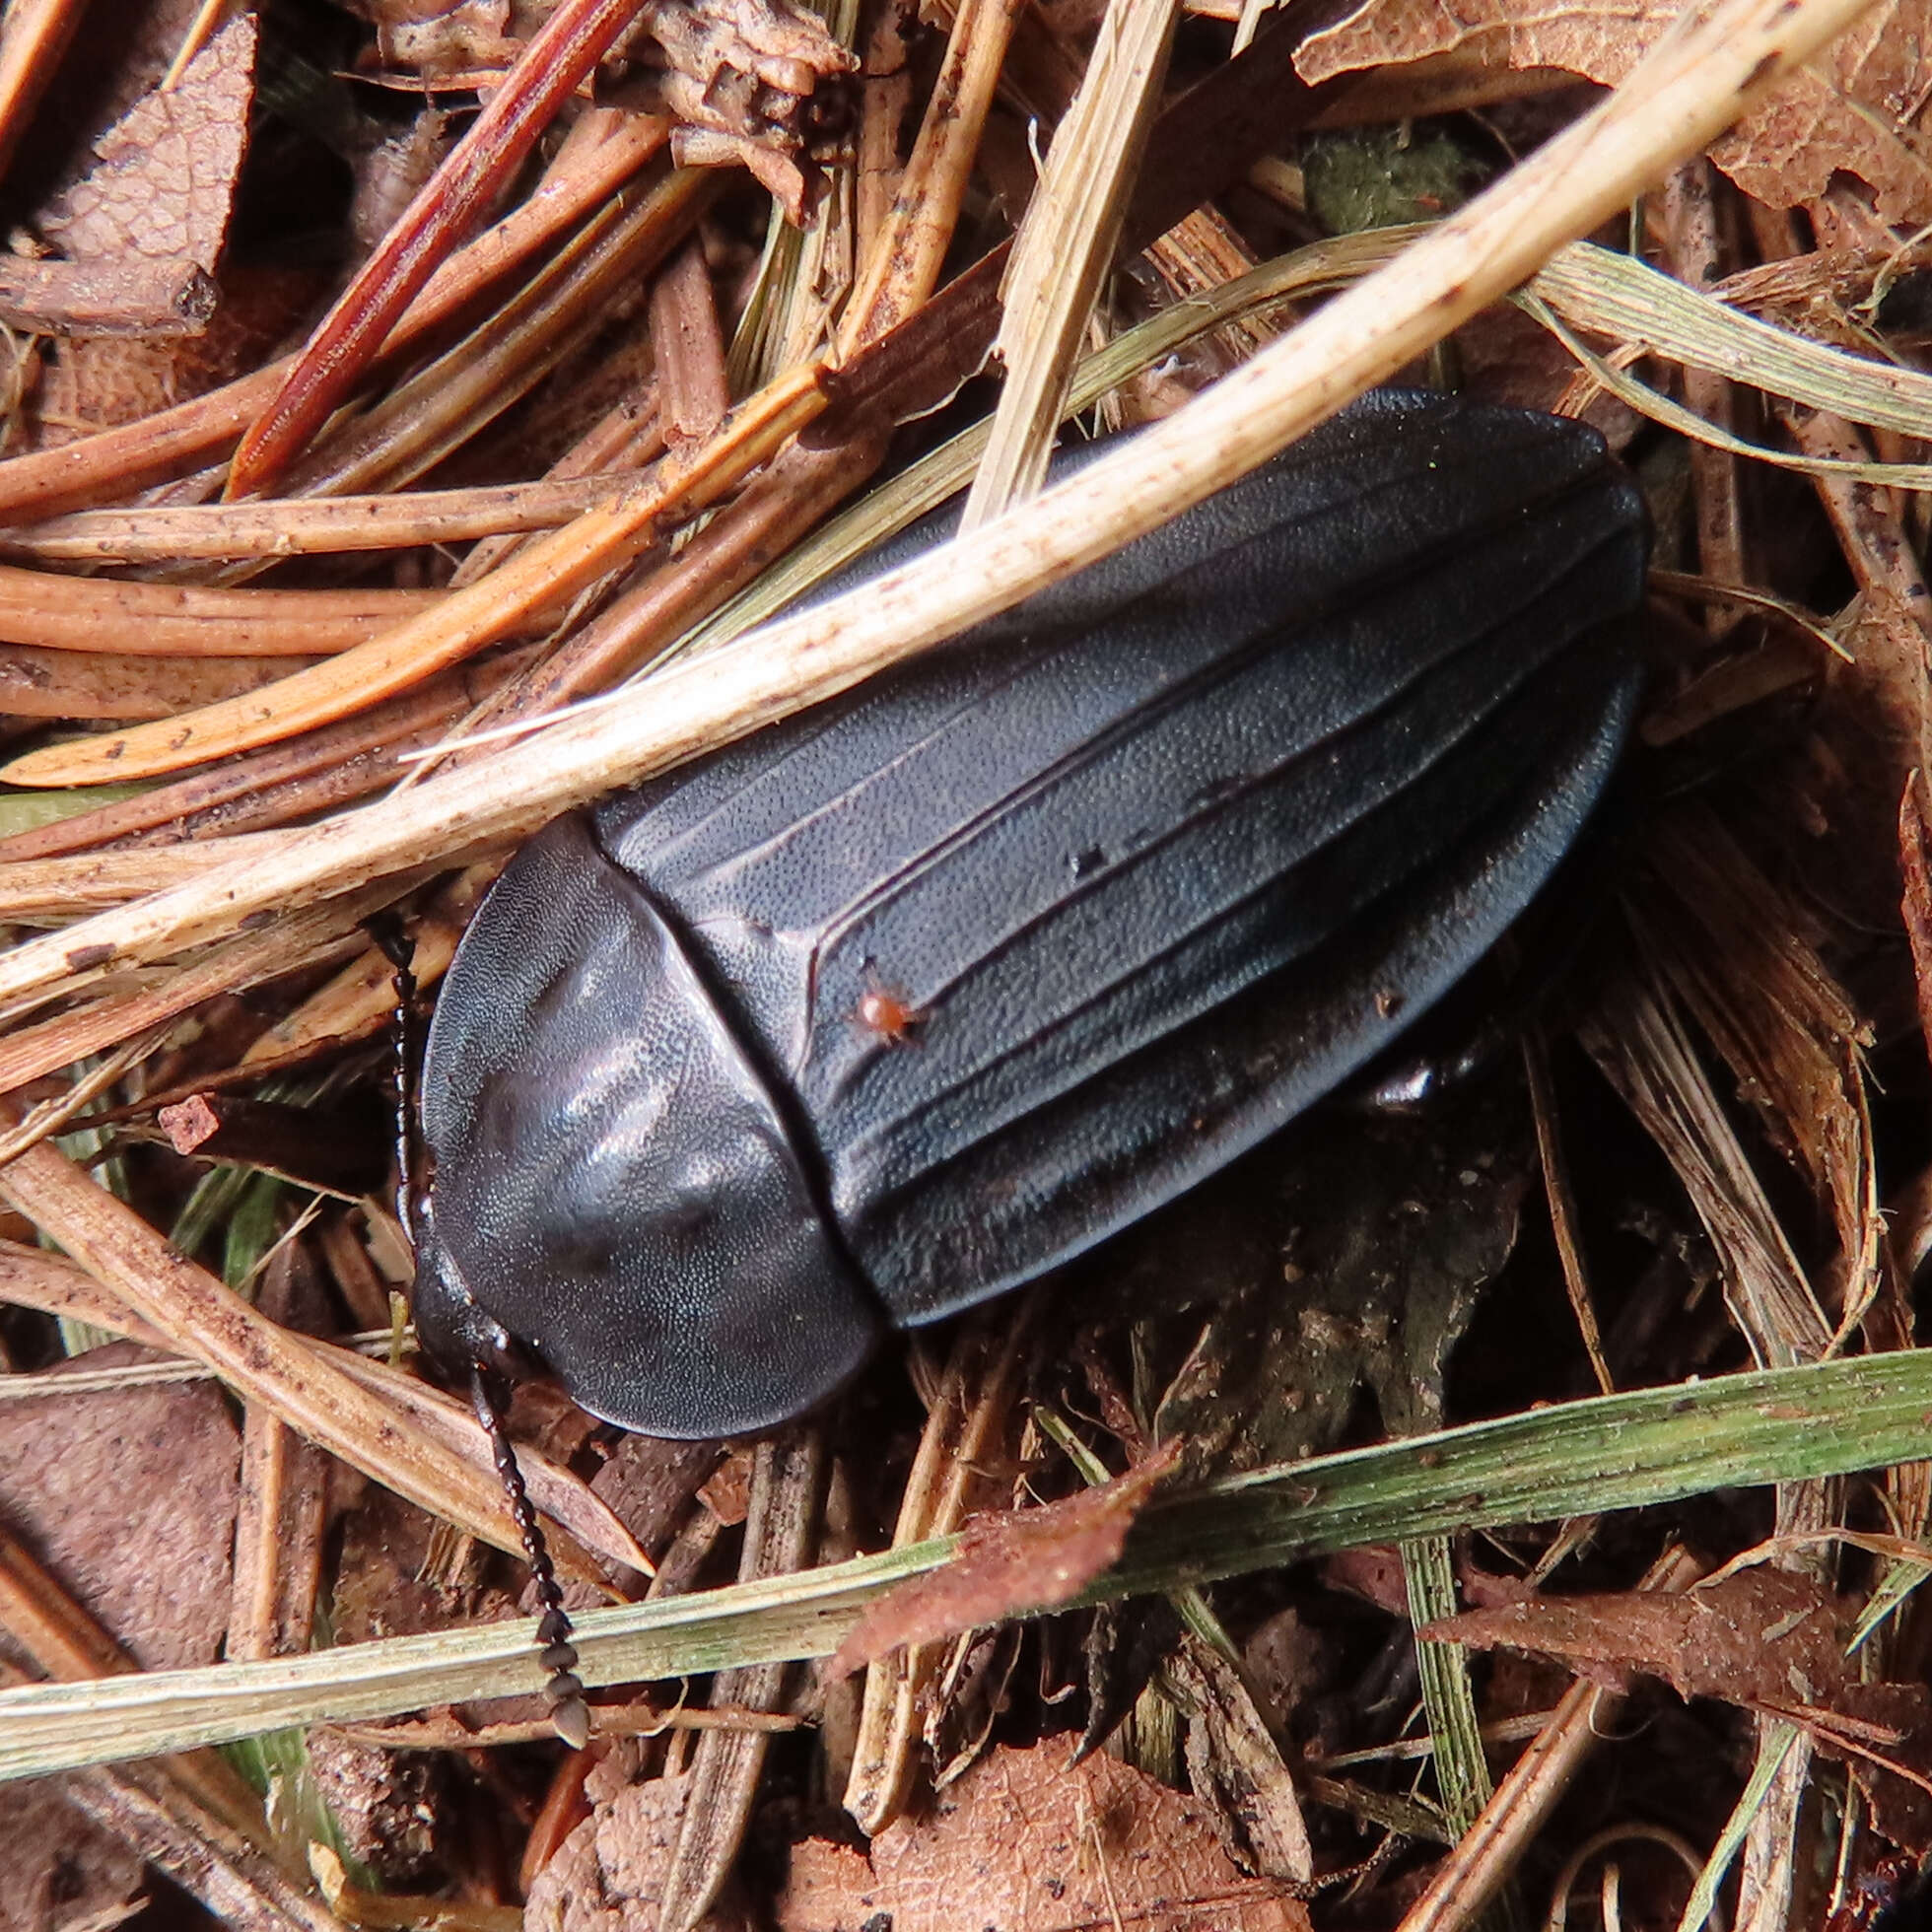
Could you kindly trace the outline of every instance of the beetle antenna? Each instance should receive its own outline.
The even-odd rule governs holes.
[[[541,1661],[550,1673],[544,1688],[553,1725],[563,1741],[579,1751],[587,1746],[590,1720],[576,1668],[579,1658],[556,1571],[505,1422],[505,1386],[481,1361],[470,1364],[471,1406],[491,1447],[494,1465],[516,1524],[541,1612],[537,1635]],[[396,1004],[394,1083],[396,1096],[396,1212],[406,1237],[415,1245],[417,1072],[421,1063],[412,944],[400,918],[390,909],[367,921],[367,930],[392,967]]]
[[[520,1539],[541,1614],[537,1635],[542,1662],[551,1674],[543,1690],[558,1736],[575,1749],[585,1749],[589,1737],[589,1716],[576,1669],[579,1659],[560,1584],[504,1419],[503,1383],[479,1362],[471,1367],[471,1393],[474,1412],[490,1442],[495,1466]]]
[[[414,1208],[416,1167],[417,1074],[421,1060],[416,999],[419,986],[413,971],[414,948],[398,914],[387,909],[367,921],[367,930],[391,966],[396,1005],[394,1034],[395,1054],[393,1075],[396,1103],[395,1127],[397,1175],[395,1208],[405,1236],[415,1245]]]

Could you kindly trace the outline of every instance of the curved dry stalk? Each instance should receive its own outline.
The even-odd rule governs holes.
[[[1355,286],[1174,415],[997,523],[847,595],[792,617],[489,759],[300,835],[271,877],[229,866],[190,887],[98,917],[66,934],[28,942],[0,961],[0,1000],[59,986],[76,943],[116,961],[150,958],[232,928],[251,911],[304,903],[426,856],[522,834],[562,809],[837,692],[1090,563],[1226,485],[1532,273],[1561,244],[1604,220],[1674,160],[1720,132],[1755,92],[1773,83],[1862,13],[1866,0],[1725,0],[1667,34],[1615,93],[1377,275]],[[530,548],[578,549],[576,526]]]

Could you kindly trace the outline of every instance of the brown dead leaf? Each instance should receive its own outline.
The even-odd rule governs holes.
[[[224,268],[220,305],[203,333],[163,337],[61,337],[43,344],[38,379],[28,391],[21,415],[24,444],[10,447],[10,453],[50,448],[165,410],[246,374],[284,337],[300,313],[313,302],[321,283],[310,269],[256,266]]]
[[[873,1840],[870,1859],[847,1847],[814,1840],[794,1847],[790,1881],[777,1903],[782,1932],[850,1932],[889,1922],[895,1932],[954,1932],[961,1927],[999,1926],[1001,1932],[1086,1932],[1128,1925],[1139,1932],[1308,1932],[1307,1907],[1266,1879],[1243,1878],[1223,1849],[1204,1807],[1103,1754],[1074,1764],[1072,1740],[1061,1737],[1028,1750],[1000,1749],[973,1768],[926,1816],[899,1820]]]
[[[663,1882],[696,1777],[687,1773],[626,1785],[610,1794],[607,1783],[586,1786],[595,1805],[593,1816],[575,1829],[529,1889],[523,1921],[525,1932],[656,1932]],[[728,1882],[724,1897],[699,1919],[692,1932],[750,1932],[758,1922]]]
[[[210,1383],[63,1395],[54,1372],[49,1393],[0,1406],[0,1513],[36,1555],[145,1667],[162,1670],[216,1661],[228,1613],[239,1458],[238,1435],[220,1391]],[[68,1804],[53,1780],[0,1790],[0,1932],[36,1932],[50,1926],[111,1927],[141,1902],[141,1859]],[[90,1370],[147,1359],[146,1349],[115,1343],[86,1355]],[[0,1636],[0,1654],[19,1654]]]
[[[1017,1615],[1065,1604],[1119,1557],[1127,1532],[1157,1484],[1179,1463],[1180,1443],[1169,1443],[1123,1476],[1063,1501],[1035,1510],[976,1518],[963,1531],[959,1552],[944,1568],[900,1586],[869,1608],[827,1666],[829,1676],[846,1676],[893,1649],[930,1643]]]
[[[239,1438],[219,1388],[208,1382],[62,1395],[58,1369],[46,1378],[50,1393],[0,1405],[0,1511],[39,1557],[145,1669],[170,1669],[210,1664],[219,1657],[228,1609],[239,1461]],[[147,1350],[118,1342],[87,1353],[84,1366],[92,1371],[147,1359]]]
[[[218,299],[212,277],[224,244],[246,139],[258,29],[252,14],[238,17],[195,58],[174,88],[151,91],[96,145],[97,165],[38,214],[34,226],[64,258],[44,261],[0,256],[0,315],[58,333],[196,333],[206,325]]]
[[[39,233],[73,261],[132,253],[154,259],[184,258],[212,274],[227,234],[232,195],[244,149],[258,29],[252,15],[235,19],[191,62],[177,86],[149,93],[97,145],[98,165],[38,217]]]
[[[1932,1693],[1924,1684],[1864,1684],[1845,1648],[1858,1606],[1826,1593],[1803,1574],[1757,1567],[1680,1596],[1648,1592],[1561,1599],[1542,1598],[1442,1620],[1416,1635],[1482,1649],[1500,1646],[1553,1655],[1590,1677],[1635,1671],[1665,1679],[1685,1697],[1706,1696],[1801,1724],[1818,1747],[1847,1762],[1872,1803],[1876,1824],[1893,1841],[1923,1852],[1932,1841]]]
[[[138,1853],[68,1806],[54,1780],[37,1780],[0,1788],[0,1932],[45,1932],[46,1928],[88,1928],[88,1932],[105,1932],[144,1905],[144,1868]]]
[[[1710,151],[1712,160],[1746,191],[1774,208],[1797,206],[1823,193],[1834,169],[1849,171],[1871,184],[1884,220],[1910,226],[1932,218],[1932,158],[1913,119],[1932,79],[1932,11],[1925,0],[1894,0],[1873,9],[1798,76],[1768,96]],[[1508,0],[1474,0],[1451,10],[1428,0],[1379,0],[1304,42],[1294,57],[1298,72],[1311,84],[1362,69],[1454,59],[1464,71],[1476,64],[1500,75],[1534,69],[1562,69],[1607,86],[1620,83],[1682,11],[1676,0],[1626,0],[1615,6],[1580,4],[1532,10]]]

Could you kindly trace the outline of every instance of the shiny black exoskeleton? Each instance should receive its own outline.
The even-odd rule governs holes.
[[[1035,1277],[1173,1198],[1329,1092],[1429,1006],[1521,912],[1575,838],[1618,758],[1637,680],[1614,623],[1639,602],[1647,545],[1637,489],[1581,424],[1417,392],[1375,392],[1268,466],[1109,560],[855,694],[554,825],[522,851],[484,903],[448,977],[430,1035],[421,1107],[436,1182],[421,1220],[417,1319],[429,1346],[459,1366],[526,1347],[593,1414],[651,1434],[710,1436],[750,1430],[801,1413],[847,1378],[886,1328],[930,1322]],[[873,570],[946,533],[931,525],[888,547]]]

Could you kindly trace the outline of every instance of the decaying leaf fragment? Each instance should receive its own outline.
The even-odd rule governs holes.
[[[0,320],[61,334],[193,334],[205,327],[219,299],[213,276],[224,245],[247,136],[258,28],[252,13],[232,21],[190,64],[176,86],[146,94],[96,146],[97,165],[38,215],[34,227],[61,259],[0,255]]]
[[[857,58],[835,41],[815,15],[793,0],[740,0],[696,9],[679,0],[649,0],[642,13],[642,34],[629,51],[648,68],[647,104],[682,123],[673,135],[673,158],[687,167],[741,163],[781,203],[794,225],[803,219],[804,178],[794,159],[840,127],[845,116],[823,90],[857,68]]]
[[[1264,1209],[1255,1206],[1257,1168],[1244,1168],[1184,1204],[1138,1252],[1130,1276],[1194,1281],[1222,1298],[1159,1405],[1155,1433],[1189,1441],[1190,1454],[1222,1469],[1290,1461],[1333,1445],[1366,1386],[1390,1433],[1407,1435],[1441,1425],[1448,1360],[1479,1300],[1513,1249],[1531,1170],[1527,1125],[1487,1094],[1469,1105],[1440,1104],[1415,1117],[1334,1116],[1274,1154]],[[1229,1227],[1244,1231],[1239,1252],[1230,1252]]]
[[[1874,1823],[1891,1840],[1923,1854],[1932,1843],[1932,1693],[1923,1683],[1864,1683],[1846,1647],[1859,1607],[1826,1592],[1804,1574],[1767,1568],[1745,1570],[1680,1596],[1649,1592],[1557,1599],[1543,1596],[1439,1621],[1416,1634],[1481,1649],[1502,1646],[1553,1655],[1590,1675],[1637,1672],[1662,1678],[1687,1698],[1702,1695],[1800,1724],[1820,1749],[1846,1761],[1872,1806]]]
[[[385,67],[418,70],[428,79],[506,62],[516,51],[508,36],[512,15],[511,0],[349,0],[350,9],[375,27],[377,56]]]
[[[208,1382],[63,1394],[58,1384],[83,1365],[76,1361],[43,1376],[44,1395],[0,1406],[0,1507],[7,1523],[145,1668],[168,1669],[214,1662],[227,1617],[239,1452],[238,1436],[219,1390]],[[89,1352],[84,1365],[96,1371],[142,1360],[145,1351],[119,1342]]]
[[[214,1662],[228,1617],[239,1444],[224,1399],[212,1382],[62,1393],[59,1383],[84,1365],[73,1362],[37,1378],[45,1393],[0,1406],[0,1521],[143,1667],[165,1669]],[[120,1838],[72,1808],[56,1779],[0,1786],[0,1927],[112,1926],[139,1904],[143,1865]],[[90,1351],[84,1367],[100,1369],[142,1361],[148,1352],[123,1342]],[[25,1662],[23,1651],[0,1634],[0,1663]]]
[[[696,7],[683,0],[641,0],[634,23],[601,69],[600,91],[613,83],[625,104],[675,118],[674,159],[682,166],[742,166],[783,204],[794,225],[803,221],[805,178],[796,157],[827,152],[841,139],[849,114],[834,90],[859,63],[810,9],[791,0],[722,0]],[[471,87],[514,62],[551,8],[499,0],[354,0],[355,10],[376,25],[378,61],[399,75],[414,72],[431,86]]]
[[[1710,151],[1712,160],[1746,191],[1773,208],[1795,207],[1823,193],[1836,169],[1855,173],[1874,189],[1883,220],[1909,226],[1932,219],[1932,153],[1915,117],[1932,81],[1932,11],[1924,0],[1893,0],[1873,8],[1824,54],[1763,101]],[[1367,68],[1453,64],[1465,75],[1473,69],[1502,77],[1531,69],[1562,70],[1608,86],[1620,83],[1683,11],[1676,0],[1641,0],[1613,10],[1580,4],[1529,10],[1512,0],[1482,0],[1448,9],[1427,0],[1375,0],[1375,4],[1309,37],[1296,54],[1296,68],[1311,85]]]
[[[777,1905],[781,1932],[846,1932],[889,1922],[895,1932],[956,1932],[959,1927],[999,1926],[1001,1932],[1086,1932],[1090,1928],[1130,1924],[1139,1932],[1305,1932],[1311,1922],[1305,1905],[1270,1880],[1242,1876],[1224,1851],[1204,1807],[1102,1754],[1073,1764],[1071,1740],[1060,1737],[1028,1750],[999,1749],[969,1771],[924,1816],[902,1818],[873,1839],[869,1857],[848,1846],[815,1839],[794,1846],[790,1881]]]
[[[1171,1443],[1117,1480],[1041,1509],[975,1519],[964,1531],[959,1555],[943,1569],[901,1586],[870,1609],[837,1652],[829,1668],[833,1674],[849,1674],[892,1649],[932,1642],[1025,1612],[1064,1604],[1119,1557],[1128,1529],[1157,1484],[1179,1463],[1179,1445]]]
[[[593,1815],[573,1831],[530,1888],[522,1920],[527,1932],[656,1932],[664,1883],[670,1859],[696,1780],[692,1773],[629,1782],[637,1762],[631,1750],[622,1747],[591,1771],[585,1787]],[[693,1932],[750,1932],[756,1922],[731,1885],[723,1898],[700,1917]]]

